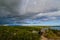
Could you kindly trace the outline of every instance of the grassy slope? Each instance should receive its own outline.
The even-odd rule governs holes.
[[[13,26],[9,27],[5,26],[0,26],[0,40],[39,40],[40,36],[38,33],[33,33],[30,31],[34,30],[38,32],[41,28],[47,28],[45,27],[33,27],[35,26],[27,27],[20,27],[22,26],[18,27],[20,26],[16,27],[18,26],[12,27]],[[60,35],[59,33],[60,31],[56,30],[51,30],[49,29],[46,33],[45,35],[47,36],[45,37],[52,38],[60,37],[59,35]]]

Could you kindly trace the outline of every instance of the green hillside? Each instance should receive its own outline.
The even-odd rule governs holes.
[[[40,40],[41,36],[41,35],[38,34],[39,30],[41,30],[43,28],[49,28],[47,27],[40,27],[42,26],[38,27],[34,27],[22,26],[13,26],[15,27],[11,26],[0,26],[0,40]],[[46,29],[46,32],[44,36],[48,38],[53,38],[60,37],[60,31],[56,30],[51,30],[50,27],[47,31]],[[33,32],[34,31],[36,32]]]

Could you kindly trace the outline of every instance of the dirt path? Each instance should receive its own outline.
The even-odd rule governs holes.
[[[41,40],[48,40],[48,38],[47,38],[42,35],[41,38]]]

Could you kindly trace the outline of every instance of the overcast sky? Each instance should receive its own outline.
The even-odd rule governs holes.
[[[16,0],[18,1],[14,0],[6,0],[4,1],[0,0],[0,17],[4,17],[3,16],[5,17],[9,15],[12,16],[19,16],[19,18],[13,18],[8,20],[7,18],[8,22],[7,22],[8,24],[10,20],[11,21],[14,23],[12,24],[33,24],[37,25],[35,24],[44,25],[60,25],[60,0]],[[4,24],[4,21],[3,23],[4,20],[2,22],[2,19],[0,25],[1,23]],[[13,21],[11,20],[15,20]]]

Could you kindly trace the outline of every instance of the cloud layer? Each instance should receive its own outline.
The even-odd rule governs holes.
[[[11,15],[14,14],[14,15],[17,14],[15,15],[19,14],[22,15],[20,14],[26,15],[24,14],[29,13],[30,15],[29,11],[30,12],[36,13],[35,12],[37,13],[40,12],[41,13],[50,12],[59,11],[60,9],[60,0],[16,0],[18,1],[14,0],[6,0],[2,1],[4,0],[0,0],[0,10],[2,11],[6,14],[4,15],[8,14],[10,13]],[[2,12],[0,14],[2,14],[3,16]],[[4,11],[5,11],[6,12],[4,12]],[[9,12],[9,13],[8,13],[8,12]]]
[[[60,20],[60,0],[0,0],[0,17],[4,18],[3,17],[6,17],[6,20],[8,20],[8,21],[4,22],[4,19],[1,19],[0,21],[2,21],[1,23],[3,24],[7,22],[7,24],[10,23],[10,21],[13,22],[14,25],[15,23],[19,23],[19,24],[42,24],[42,22],[45,22],[45,23],[48,22],[50,24],[51,21],[52,23],[56,23],[56,22],[52,22],[52,21],[56,21],[57,20],[58,23],[58,20]],[[9,18],[10,18],[10,19]],[[17,19],[17,20],[16,20]],[[2,20],[3,20],[3,21]]]

